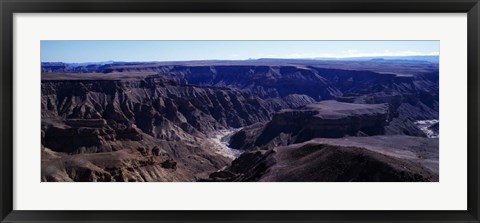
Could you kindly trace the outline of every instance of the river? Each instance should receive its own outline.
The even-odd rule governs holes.
[[[217,153],[230,158],[234,159],[238,157],[242,152],[239,150],[233,149],[229,147],[228,146],[228,142],[231,136],[240,130],[241,129],[229,129],[225,130],[221,130],[216,133],[213,138],[210,139],[213,144],[213,148]]]
[[[413,123],[418,127],[418,128],[426,134],[428,138],[438,138],[439,136],[438,132],[435,132],[430,129],[430,127],[440,122],[438,121],[440,120],[434,119],[430,120],[419,120]]]

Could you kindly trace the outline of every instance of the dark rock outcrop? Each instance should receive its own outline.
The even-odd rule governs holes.
[[[391,108],[388,104],[361,104],[345,103],[334,101],[322,101],[317,103],[308,105],[297,109],[286,109],[276,113],[273,117],[272,120],[262,127],[257,124],[246,128],[238,132],[230,138],[230,147],[237,149],[243,149],[263,147],[271,148],[273,146],[285,145],[303,142],[315,138],[338,138],[346,136],[367,135],[377,135],[385,133],[385,127],[392,117]]]
[[[434,124],[429,127],[427,128],[435,134],[435,135],[439,135],[439,123],[435,123],[437,124]]]
[[[438,181],[438,139],[403,136],[374,136],[370,137],[352,137],[336,139],[315,139],[307,142],[276,148],[266,151],[258,151],[246,152],[232,162],[231,166],[224,170],[212,173],[208,179],[202,179],[206,181],[255,181],[278,182],[337,182],[360,181],[377,182]]]

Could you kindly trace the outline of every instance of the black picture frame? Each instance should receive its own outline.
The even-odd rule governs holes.
[[[275,222],[371,222],[375,221],[418,222],[480,222],[479,189],[479,146],[478,141],[479,83],[479,24],[480,5],[478,0],[332,0],[248,0],[244,1],[236,0],[88,0],[81,1],[52,0],[0,0],[1,14],[1,47],[2,51],[0,65],[2,73],[0,77],[1,95],[0,164],[0,222]],[[140,13],[177,12],[182,13],[191,12],[200,13],[204,12],[241,13],[312,12],[327,13],[412,13],[416,12],[439,13],[449,13],[462,12],[468,14],[468,161],[468,210],[464,211],[212,211],[46,211],[29,211],[13,210],[13,128],[13,74],[13,13],[82,13],[80,12],[101,13],[118,13],[123,12]]]

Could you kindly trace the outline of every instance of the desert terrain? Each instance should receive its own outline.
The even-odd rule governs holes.
[[[93,64],[42,63],[41,104],[42,117],[41,130],[41,182],[236,182],[251,181],[274,182],[347,182],[351,181],[394,182],[439,181],[439,77],[438,62],[409,58],[404,60],[396,59],[347,60],[343,61],[274,59],[231,61],[127,62],[115,62],[104,64]]]

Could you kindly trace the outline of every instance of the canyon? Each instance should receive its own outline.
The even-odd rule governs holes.
[[[226,61],[134,62],[116,62],[108,64],[75,65],[63,63],[42,63],[41,112],[41,180],[47,182],[72,182],[76,181],[99,182],[149,182],[153,181],[192,182],[260,181],[267,182],[288,181],[318,182],[326,181],[438,181],[439,91],[438,64],[430,62],[402,61],[336,61],[266,59],[262,60]]]

